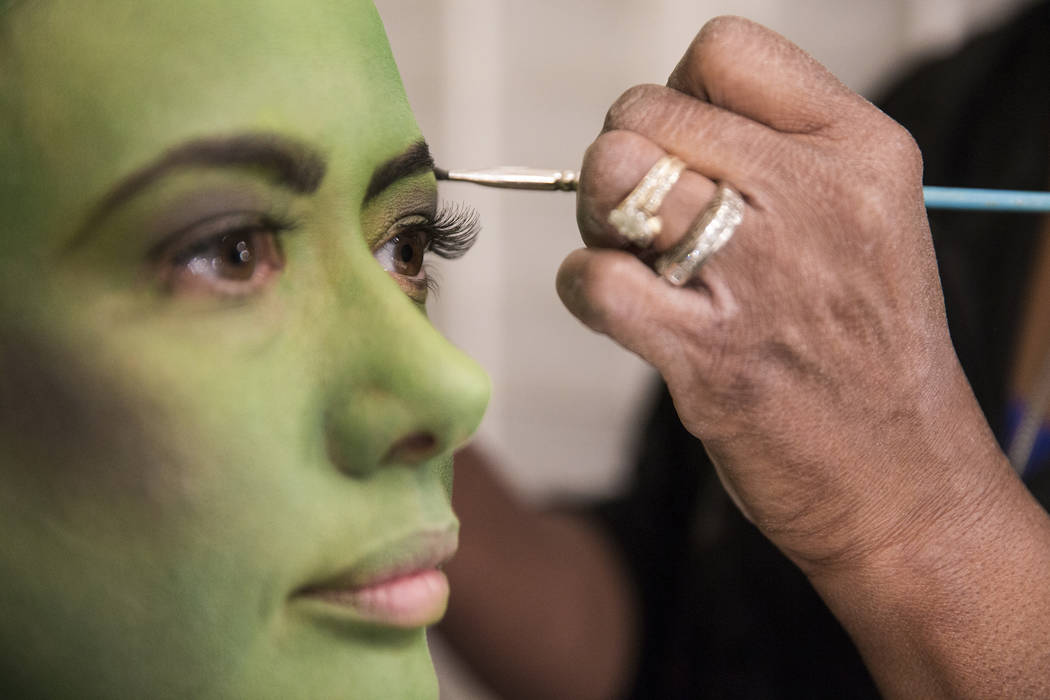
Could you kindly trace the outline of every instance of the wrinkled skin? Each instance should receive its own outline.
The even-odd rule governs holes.
[[[684,425],[705,439],[727,488],[744,512],[802,564],[847,561],[883,544],[859,538],[854,521],[878,522],[890,531],[870,534],[889,537],[899,524],[881,521],[897,515],[874,498],[894,472],[882,461],[899,459],[896,449],[922,454],[921,459],[948,459],[947,433],[924,434],[922,423],[944,409],[978,419],[979,435],[989,456],[999,452],[969,392],[949,339],[933,251],[921,197],[921,156],[906,131],[838,81],[798,49],[755,24],[730,20],[709,23],[671,76],[668,86],[638,86],[625,93],[609,111],[603,133],[587,153],[578,215],[585,240],[598,248],[618,246],[619,237],[602,216],[621,199],[622,181],[637,181],[665,148],[684,157],[690,165],[662,212],[668,224],[645,258],[672,248],[714,193],[714,180],[727,179],[744,194],[748,208],[734,239],[683,289],[673,289],[629,256],[595,250],[571,258],[561,273],[563,297],[587,321],[614,330],[663,372]],[[619,285],[602,285],[593,272],[602,252],[618,267]]]
[[[804,52],[777,34],[740,18],[719,18],[705,25],[664,86],[639,86],[628,91],[610,108],[603,132],[588,150],[581,173],[578,219],[587,248],[569,255],[558,274],[559,293],[574,315],[650,361],[664,376],[684,427],[703,441],[727,489],[747,517],[800,567],[856,642],[884,694],[891,697],[1046,697],[1050,689],[1050,592],[1030,583],[1050,576],[1050,520],[1009,467],[970,390],[951,345],[922,196],[921,155],[905,130],[844,86]],[[646,265],[655,253],[629,249],[606,217],[664,152],[675,153],[690,167],[660,210],[666,224],[652,248],[658,253],[674,247],[714,193],[716,180],[727,180],[744,194],[747,210],[734,236],[685,288],[672,288]]]
[[[6,214],[0,252],[0,588],[0,685],[21,697],[436,698],[436,684],[422,628],[393,629],[325,614],[292,595],[303,586],[370,556],[383,560],[391,543],[419,532],[454,532],[457,526],[449,505],[452,451],[477,427],[489,387],[480,369],[446,342],[427,321],[419,288],[382,268],[375,257],[397,219],[435,207],[436,185],[428,171],[400,179],[367,204],[361,202],[374,168],[420,139],[376,12],[369,2],[260,0],[96,3],[33,0],[4,11],[0,62],[0,201]],[[278,236],[284,264],[248,294],[227,297],[206,286],[183,289],[164,282],[175,264],[150,252],[173,231],[230,208],[295,220],[294,230]],[[259,168],[201,165],[169,173],[97,219],[99,199],[124,178],[185,141],[248,133],[276,134],[307,144],[326,159],[325,174],[315,192],[292,192]],[[408,436],[427,438],[398,449]]]

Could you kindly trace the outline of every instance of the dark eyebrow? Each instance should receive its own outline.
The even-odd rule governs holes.
[[[298,193],[307,194],[316,191],[324,177],[326,166],[324,158],[314,150],[301,142],[276,134],[252,133],[220,138],[194,140],[169,149],[159,159],[126,177],[103,198],[70,242],[69,248],[77,247],[84,237],[115,209],[170,172],[190,166],[201,166],[240,168],[258,168],[271,174],[276,184]]]
[[[405,177],[421,172],[434,170],[434,161],[430,153],[429,148],[425,141],[419,140],[411,145],[404,151],[379,165],[374,171],[364,197],[364,203],[368,203],[395,182]]]

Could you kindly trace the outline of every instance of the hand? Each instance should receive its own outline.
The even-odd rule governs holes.
[[[973,398],[951,346],[921,190],[922,158],[908,133],[784,38],[744,19],[722,17],[704,26],[665,86],[638,86],[625,93],[609,111],[603,132],[585,154],[578,201],[578,221],[587,248],[569,255],[558,274],[558,291],[567,307],[590,328],[608,335],[655,366],[667,382],[683,425],[705,443],[723,482],[745,514],[808,573],[859,561],[888,547],[906,546],[928,526],[963,528],[1010,472]],[[733,237],[684,288],[673,288],[645,264],[679,240],[713,195],[717,179],[733,184],[747,201],[744,219]],[[689,166],[660,209],[665,226],[648,252],[630,248],[606,221],[609,213],[665,152],[679,156]]]

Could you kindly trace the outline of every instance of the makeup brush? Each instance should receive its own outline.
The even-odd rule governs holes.
[[[501,166],[499,167],[468,171],[446,170],[435,167],[434,172],[437,180],[468,182],[485,186],[509,189],[563,191],[576,191],[578,182],[578,173],[568,170],[551,170],[513,166]]]
[[[1050,192],[927,186],[923,188],[926,207],[930,209],[942,209],[1029,212],[1050,212]],[[523,190],[576,191],[578,183],[578,173],[570,170],[553,170],[511,166],[474,170],[447,170],[435,167],[434,172],[437,180],[465,182],[491,187]]]

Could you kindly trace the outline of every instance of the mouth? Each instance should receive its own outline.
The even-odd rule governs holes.
[[[398,629],[415,629],[434,624],[444,615],[449,595],[449,583],[441,567],[454,555],[458,543],[457,530],[453,528],[439,531],[424,531],[386,545],[333,576],[301,587],[293,595],[293,600],[303,603],[318,614],[340,618],[352,623],[365,623]]]

